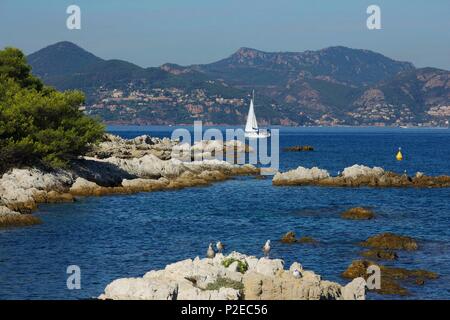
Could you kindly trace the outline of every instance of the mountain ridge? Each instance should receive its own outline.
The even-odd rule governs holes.
[[[233,124],[244,123],[249,94],[255,88],[259,96],[258,119],[263,123],[271,124],[314,125],[374,125],[407,125],[436,121],[436,125],[448,122],[446,106],[450,104],[449,71],[435,68],[416,68],[411,62],[397,61],[371,50],[349,48],[342,46],[333,46],[318,50],[309,50],[301,52],[267,52],[247,47],[241,47],[229,56],[211,63],[186,66],[170,63],[166,63],[158,67],[143,68],[123,60],[104,60],[69,42],[60,42],[37,51],[28,57],[34,73],[41,77],[45,83],[55,86],[59,89],[80,89],[86,92],[89,105],[99,105],[92,112],[112,121],[152,123],[177,123],[184,121],[202,120],[208,123]],[[133,107],[129,114],[117,110],[112,104],[98,103],[108,99],[115,89],[128,95],[140,92],[143,101]],[[122,101],[131,101],[139,98],[129,98]],[[439,117],[430,114],[444,114]],[[115,97],[112,101],[121,100]],[[161,94],[159,98],[154,95]]]

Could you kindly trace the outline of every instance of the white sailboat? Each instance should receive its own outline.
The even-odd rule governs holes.
[[[259,138],[265,138],[270,137],[270,134],[266,129],[260,130],[257,123],[256,116],[254,110],[254,90],[253,92],[253,97],[251,100],[248,115],[246,124],[245,129],[245,137],[258,139]]]

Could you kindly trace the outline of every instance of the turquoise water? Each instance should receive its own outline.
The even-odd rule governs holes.
[[[361,249],[356,243],[378,233],[388,231],[414,237],[420,241],[420,249],[415,252],[400,252],[398,261],[386,264],[409,268],[423,268],[440,273],[440,279],[427,282],[424,286],[405,285],[413,294],[406,298],[435,299],[450,299],[449,283],[450,279],[450,189],[395,189],[295,187],[272,187],[270,179],[260,180],[249,177],[242,177],[207,187],[119,196],[81,198],[78,202],[66,204],[42,205],[36,214],[45,222],[38,226],[0,231],[0,298],[7,299],[80,299],[98,296],[109,282],[120,277],[141,276],[149,270],[163,267],[168,263],[206,253],[208,243],[219,239],[226,243],[228,251],[235,250],[256,255],[261,255],[261,247],[268,238],[273,240],[273,257],[285,259],[287,266],[294,261],[300,261],[305,268],[313,270],[329,280],[346,283],[339,275],[353,260],[359,258]],[[315,152],[293,153],[280,152],[281,170],[294,168],[300,165],[307,167],[316,166],[327,169],[334,174],[345,167],[355,164],[377,165],[395,171],[413,173],[423,171],[428,174],[450,174],[450,130],[428,129],[397,129],[307,128],[295,129],[281,128],[280,147],[296,145],[314,145]],[[377,219],[369,221],[349,221],[340,219],[340,212],[352,206],[368,206],[376,211]],[[157,136],[169,136],[173,128],[159,127],[140,127],[136,128],[110,128],[126,138],[146,133]],[[294,230],[298,236],[311,236],[320,241],[315,245],[283,245],[277,241],[286,231]],[[81,290],[68,290],[66,286],[66,267],[74,264],[81,267]],[[394,158],[399,145],[403,148],[405,160],[399,163]],[[397,298],[369,294],[369,299]]]

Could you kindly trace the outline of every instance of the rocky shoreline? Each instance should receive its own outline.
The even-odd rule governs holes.
[[[10,170],[0,178],[0,226],[19,226],[39,223],[39,219],[32,219],[28,215],[37,208],[39,203],[73,202],[76,196],[98,196],[110,194],[125,194],[137,192],[178,189],[188,187],[209,185],[214,182],[226,180],[238,175],[259,175],[261,170],[251,165],[238,165],[225,161],[214,159],[216,150],[223,152],[244,153],[249,151],[248,146],[243,145],[236,141],[222,143],[221,141],[201,141],[191,146],[187,145],[181,145],[181,158],[171,157],[173,148],[178,146],[178,142],[166,138],[162,139],[146,136],[141,136],[134,139],[124,139],[108,134],[100,145],[96,146],[89,155],[72,161],[69,168],[49,171],[41,168],[18,168]],[[190,160],[199,158],[204,160],[184,161],[187,155]]]
[[[288,270],[284,270],[284,261],[280,259],[259,258],[235,252],[228,255],[216,254],[214,258],[199,258],[183,260],[166,266],[164,270],[153,270],[138,278],[123,278],[115,280],[106,286],[104,293],[98,299],[125,300],[364,300],[366,281],[361,277],[356,278],[344,286],[337,283],[324,280],[312,271],[304,270],[299,262],[294,262]]]
[[[329,187],[402,187],[425,188],[439,188],[450,187],[450,176],[427,176],[419,171],[412,177],[405,174],[400,174],[384,170],[383,168],[377,167],[370,168],[370,167],[356,164],[346,168],[337,176],[331,176],[327,170],[321,169],[316,167],[310,168],[299,167],[295,169],[283,173],[279,172],[273,178],[272,182],[274,186],[296,186],[311,185]]]

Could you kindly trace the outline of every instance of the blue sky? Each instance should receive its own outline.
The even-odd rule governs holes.
[[[28,54],[50,44],[63,40],[71,41],[105,59],[115,58],[127,60],[142,66],[157,66],[167,62],[179,63],[183,65],[216,61],[231,54],[240,47],[250,47],[267,51],[299,51],[320,49],[329,46],[340,45],[377,51],[395,59],[410,61],[419,67],[428,66],[450,69],[450,0],[426,0],[347,0],[343,1],[325,0],[304,1],[300,0],[78,0],[0,0],[0,47],[13,46],[21,48]],[[371,3],[381,6],[382,30],[369,31],[366,27],[366,9]],[[66,8],[73,3],[81,7],[82,13],[82,29],[69,31],[66,27]]]

